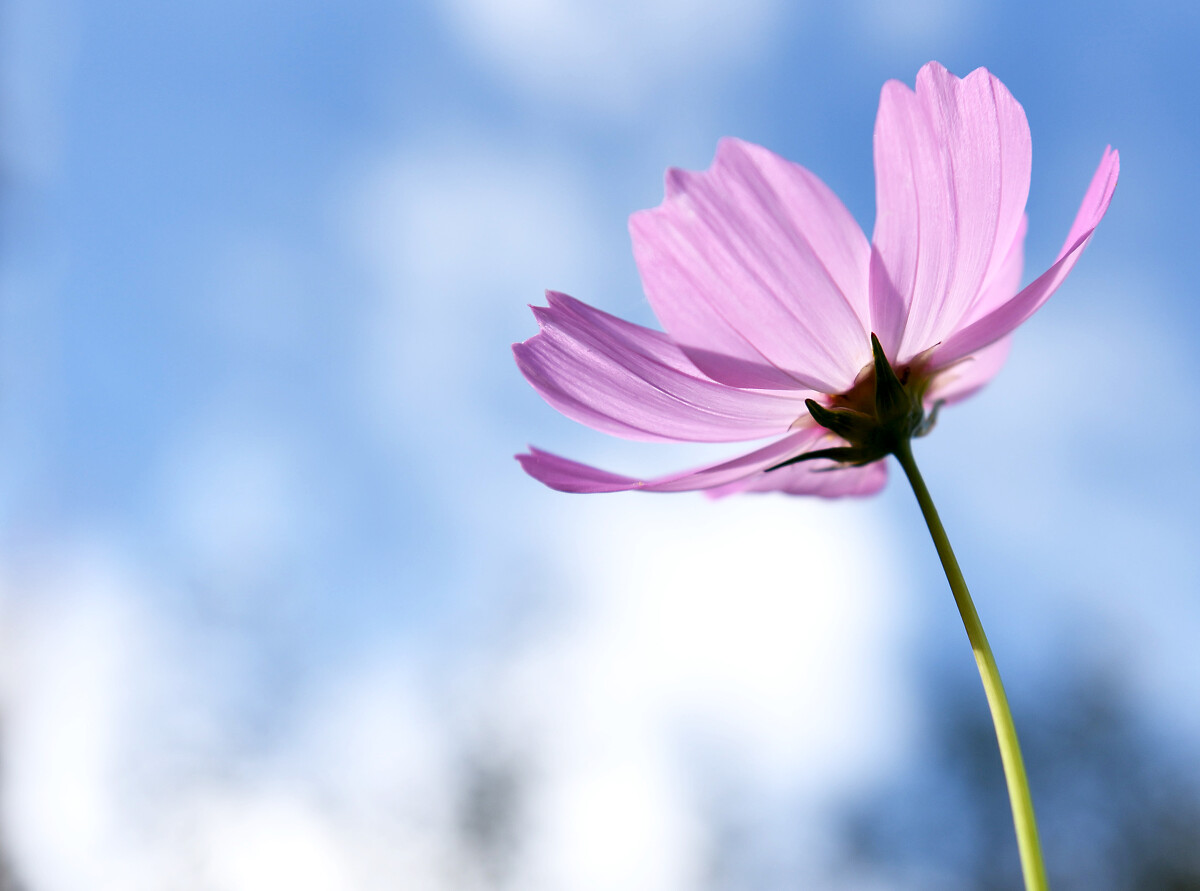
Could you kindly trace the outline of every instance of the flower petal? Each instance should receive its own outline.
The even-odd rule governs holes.
[[[548,308],[534,308],[542,331],[526,342],[513,346],[519,368],[543,398],[568,417],[605,432],[633,439],[720,442],[748,440],[785,433],[797,418],[808,415],[800,396],[741,391],[703,378],[666,335],[616,318],[563,294],[547,292]]]
[[[760,472],[740,481],[705,491],[708,496],[716,498],[738,493],[759,493],[776,491],[796,495],[814,495],[822,497],[864,496],[874,494],[883,488],[887,479],[887,464],[884,459],[861,467],[846,466],[840,467],[829,461],[802,462],[772,471]]]
[[[943,340],[977,301],[984,286],[997,275],[1020,229],[1029,186],[1032,146],[1024,111],[999,80],[982,67],[961,80],[933,61],[919,71],[915,92],[896,80],[884,85],[874,136],[877,195],[877,216],[873,239],[875,250],[871,272],[871,323],[889,355],[903,362]]]
[[[930,404],[940,401],[949,405],[960,401],[972,395],[989,382],[999,371],[1007,359],[1011,345],[1011,337],[1006,337],[940,371],[931,383],[925,401]]]
[[[866,325],[869,248],[864,235],[840,200],[814,174],[760,147],[733,139],[721,140],[714,164],[704,173],[668,170],[665,201],[657,208],[633,214],[630,221],[634,251],[648,299],[665,329],[704,374],[730,386],[772,389],[810,389],[832,394],[847,389],[870,356]]]
[[[970,322],[974,321],[1011,299],[1019,290],[1024,267],[1024,244],[1027,231],[1028,217],[1023,215],[1021,225],[1001,264],[994,269],[989,279],[985,282],[975,303],[969,310],[959,327],[963,327]]]
[[[932,359],[936,366],[944,366],[977,351],[1010,333],[1033,314],[1053,293],[1070,272],[1109,206],[1119,175],[1119,154],[1108,146],[1092,180],[1058,259],[1049,269],[1017,295],[956,332],[934,351]]]
[[[519,454],[515,456],[524,471],[553,490],[570,493],[597,493],[623,491],[639,487],[638,481],[632,478],[612,473],[561,457],[535,448],[531,446],[528,453]]]
[[[592,493],[631,490],[670,492],[711,489],[753,476],[770,467],[813,448],[813,444],[827,435],[827,431],[810,425],[753,452],[725,461],[692,470],[647,480],[614,474],[531,447],[528,453],[515,456],[525,471],[552,489],[574,493]]]

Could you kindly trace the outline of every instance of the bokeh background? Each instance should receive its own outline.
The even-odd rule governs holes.
[[[1021,726],[1057,889],[1200,888],[1200,620],[1197,404],[1200,8],[1193,3],[732,0],[202,0],[4,0],[0,15],[0,743],[4,887],[43,891],[119,889],[520,889],[526,891],[1017,888],[1016,854],[986,709],[967,644],[910,492],[901,484],[868,501],[559,495],[524,477],[511,457],[529,442],[616,470],[650,474],[710,458],[714,449],[621,443],[560,418],[519,377],[508,348],[536,331],[527,306],[552,287],[639,322],[653,324],[628,247],[627,214],[659,203],[665,167],[705,168],[723,134],[759,142],[817,172],[870,232],[874,211],[871,135],[880,86],[936,58],[959,74],[987,65],[1025,105],[1035,142],[1026,282],[1053,260],[1106,143],[1122,151],[1123,176],[1109,214],[1066,286],[1018,334],[1008,368],[977,398],[949,412],[917,452],[975,592]]]

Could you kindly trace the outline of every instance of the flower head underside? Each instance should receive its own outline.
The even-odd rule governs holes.
[[[1020,290],[1031,157],[1029,131],[1023,110],[997,78],[980,68],[961,80],[934,62],[920,70],[914,90],[895,80],[884,85],[874,134],[877,216],[870,243],[839,199],[813,173],[758,146],[735,139],[721,140],[713,166],[701,173],[669,170],[664,203],[630,218],[633,248],[646,294],[664,332],[631,324],[558,292],[547,293],[547,307],[534,309],[541,331],[513,348],[522,373],[549,403],[574,420],[627,439],[732,443],[777,436],[770,444],[718,464],[647,480],[610,473],[536,449],[517,457],[526,471],[552,488],[570,492],[707,490],[711,494],[770,491],[831,496],[871,494],[884,485],[890,437],[925,433],[937,405],[957,403],[995,376],[1007,355],[1009,335],[1041,306],[1068,275],[1107,209],[1119,174],[1118,154],[1106,149],[1059,255],[1049,269]],[[893,397],[907,401],[890,409],[875,402],[885,372],[901,383]]]

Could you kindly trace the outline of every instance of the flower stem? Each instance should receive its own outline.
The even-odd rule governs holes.
[[[1012,810],[1026,891],[1047,891],[1048,887],[1031,795],[1012,715],[993,654],[959,566],[930,495],[913,458],[910,442],[905,438],[893,452],[907,476],[919,504],[942,563],[968,636],[982,680],[996,732]]]

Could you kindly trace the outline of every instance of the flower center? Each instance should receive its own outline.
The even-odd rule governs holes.
[[[920,359],[901,367],[899,374],[889,363],[877,338],[872,334],[874,362],[862,370],[849,390],[830,397],[827,406],[807,398],[806,404],[814,421],[846,441],[848,445],[808,452],[782,463],[775,468],[800,461],[823,458],[858,466],[882,459],[913,437],[925,435],[933,426],[937,408],[926,419],[923,400],[931,378]]]
[[[829,396],[827,408],[835,409],[849,409],[870,415],[876,411],[877,363],[873,361],[862,368],[849,391]],[[894,368],[893,373],[901,387],[919,397],[923,397],[933,376],[927,374],[923,363],[919,360]]]

